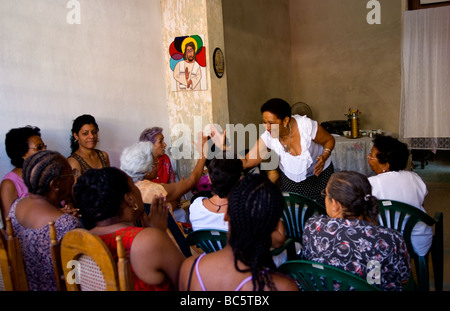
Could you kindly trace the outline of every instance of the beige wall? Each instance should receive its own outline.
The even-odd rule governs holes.
[[[367,1],[359,0],[244,0],[223,0],[225,38],[228,78],[228,92],[231,123],[261,123],[259,108],[264,101],[272,97],[283,97],[291,103],[302,101],[311,106],[315,119],[321,122],[328,120],[345,120],[344,114],[350,107],[362,110],[361,129],[381,128],[392,133],[398,133],[401,84],[401,65],[400,61],[402,0],[381,0],[381,25],[368,25],[366,17],[370,10],[366,8]]]
[[[345,119],[344,114],[350,107],[362,110],[360,129],[380,128],[393,133],[398,133],[401,86],[401,60],[400,56],[401,40],[401,0],[381,0],[381,25],[368,25],[366,17],[370,10],[366,8],[366,1],[356,0],[346,0],[342,1],[328,0],[315,1],[307,0],[291,0],[290,14],[292,42],[293,88],[293,97],[295,101],[304,101],[312,107],[314,118],[321,122],[328,120]]]
[[[49,149],[56,150],[66,156],[70,155],[69,139],[73,119],[84,112],[94,115],[100,128],[99,148],[109,153],[112,165],[120,166],[119,156],[125,147],[137,141],[142,130],[150,126],[162,126],[165,134],[170,131],[166,99],[166,91],[164,77],[165,71],[163,51],[160,0],[140,0],[112,1],[108,0],[80,1],[80,24],[68,24],[66,18],[70,11],[66,6],[69,1],[35,0],[0,1],[0,177],[12,169],[4,147],[4,136],[9,129],[30,124],[41,128],[42,136]]]
[[[280,97],[290,100],[291,62],[290,58],[291,42],[289,27],[289,0],[223,0],[223,10],[226,53],[225,58],[228,77],[228,95],[230,115],[230,123],[235,124],[241,123],[245,125],[251,123],[260,124],[261,120],[260,107],[267,100],[273,97]]]

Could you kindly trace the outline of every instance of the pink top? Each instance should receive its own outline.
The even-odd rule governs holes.
[[[2,181],[6,179],[11,180],[14,184],[16,188],[18,194],[18,198],[20,198],[28,194],[28,190],[21,176],[17,175],[15,172],[11,171],[5,175]]]
[[[201,259],[207,253],[204,253],[200,255],[196,263],[195,268],[196,274],[201,287],[203,291],[206,291],[206,289],[202,280],[200,274],[198,270],[198,265]],[[250,276],[246,278],[236,287],[235,291],[240,291],[243,286],[248,282],[252,280],[252,276]]]

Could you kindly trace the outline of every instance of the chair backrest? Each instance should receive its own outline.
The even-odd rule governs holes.
[[[56,283],[57,291],[65,291],[66,287],[64,279],[64,272],[63,274],[61,263],[60,244],[57,239],[57,235],[53,220],[48,223],[49,225],[50,248],[50,249],[54,274]]]
[[[208,229],[204,229],[202,230],[197,230],[190,233],[186,236],[186,240],[190,245],[194,245],[202,249],[205,253],[209,253],[217,251],[222,249],[226,246],[227,242],[227,232],[222,230]]]
[[[121,236],[116,238],[118,245],[117,249],[119,259],[117,265],[105,243],[97,236],[84,229],[78,228],[66,233],[61,241],[61,263],[65,278],[66,286],[68,291],[109,291],[132,290],[133,283],[130,265],[124,250]]]
[[[0,230],[0,291],[11,291],[13,290],[13,286],[11,274],[10,269],[10,264],[9,257],[7,252],[6,241],[3,230]]]
[[[284,263],[278,268],[279,272],[290,276],[295,279],[301,290],[308,291],[347,291],[351,290],[358,291],[378,291],[382,290],[375,286],[370,284],[365,280],[351,273],[336,267],[325,264],[302,260],[292,260]]]
[[[29,290],[26,276],[20,244],[18,238],[14,236],[14,233],[11,221],[9,217],[6,220],[6,231],[7,235],[6,239],[8,254],[11,270],[11,275],[14,291],[27,291]]]
[[[300,243],[302,242],[302,238],[304,226],[307,220],[312,216],[316,214],[326,214],[326,209],[321,205],[315,201],[307,197],[293,193],[283,192],[283,194],[285,201],[285,207],[283,211],[282,218],[286,236],[288,238],[292,238],[296,241]]]
[[[443,213],[437,212],[433,218],[424,212],[415,207],[399,201],[391,200],[379,200],[379,221],[380,225],[397,230],[401,233],[407,246],[409,255],[415,262],[418,289],[425,291],[429,290],[429,282],[428,255],[431,253],[436,291],[442,291],[443,281]],[[434,232],[431,249],[425,256],[420,256],[415,253],[411,241],[411,234],[414,227],[418,222],[422,222],[430,226],[434,226]]]

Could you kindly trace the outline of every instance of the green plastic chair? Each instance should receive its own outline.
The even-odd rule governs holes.
[[[326,209],[321,205],[315,201],[305,196],[293,193],[283,192],[283,194],[285,201],[285,207],[282,215],[282,219],[285,230],[286,238],[302,244],[303,230],[306,222],[311,216],[319,214],[326,214]],[[295,250],[295,243],[290,243],[287,248],[289,260],[298,259]]]
[[[432,266],[434,275],[435,287],[435,291],[442,291],[443,287],[443,212],[436,212],[434,218],[413,206],[400,202],[392,200],[379,200],[379,221],[380,225],[394,229],[401,233],[406,243],[409,255],[414,262],[416,275],[415,286],[419,291],[429,291],[430,287],[428,259],[431,252]],[[414,251],[411,241],[411,233],[415,225],[420,221],[430,226],[434,226],[434,231],[431,248],[425,256],[418,256]]]
[[[325,264],[304,260],[294,260],[283,263],[278,269],[278,271],[295,279],[300,289],[304,291],[381,291],[381,289],[375,286],[370,284],[364,279],[342,269]]]
[[[222,249],[226,246],[227,242],[227,231],[211,229],[205,229],[201,230],[197,230],[190,233],[186,236],[186,241],[192,246],[194,245],[202,249],[205,253],[209,253],[217,251]]]
[[[212,229],[205,229],[201,230],[197,230],[190,233],[186,236],[186,240],[188,244],[192,246],[194,245],[202,249],[205,253],[209,253],[217,251],[222,249],[226,246],[228,238],[227,231],[218,230]],[[287,240],[284,246],[271,250],[272,257],[278,255],[292,242]]]

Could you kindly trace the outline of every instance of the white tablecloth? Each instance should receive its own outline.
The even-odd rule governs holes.
[[[372,138],[364,137],[353,139],[333,134],[335,141],[335,146],[331,156],[335,171],[357,171],[367,176],[367,177],[375,175],[371,170],[368,164],[367,157],[370,153],[373,145]]]

